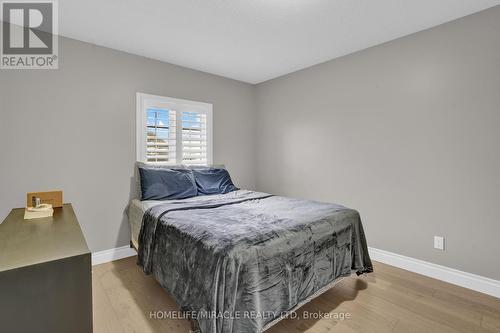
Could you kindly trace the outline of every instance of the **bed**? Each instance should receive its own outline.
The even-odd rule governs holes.
[[[237,190],[230,193],[200,196],[181,200],[147,201],[132,200],[128,210],[133,245],[138,251],[138,263],[146,274],[152,274],[160,284],[175,300],[183,312],[187,314],[199,331],[204,333],[239,332],[262,332],[302,305],[330,288],[343,277],[349,276],[353,272],[359,274],[372,272],[372,264],[370,260],[362,224],[358,212],[340,205],[276,196],[265,193],[243,190]]]

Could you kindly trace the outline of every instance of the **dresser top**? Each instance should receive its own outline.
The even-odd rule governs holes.
[[[0,272],[41,263],[80,255],[90,253],[71,204],[64,204],[62,208],[54,208],[54,213],[52,217],[28,220],[24,220],[24,208],[17,209],[13,209],[4,222],[0,224]]]

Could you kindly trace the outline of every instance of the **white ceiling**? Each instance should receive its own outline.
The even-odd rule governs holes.
[[[251,83],[259,83],[322,62],[400,37],[500,4],[500,0],[60,0],[59,4],[60,20],[59,26],[61,35],[195,69]]]

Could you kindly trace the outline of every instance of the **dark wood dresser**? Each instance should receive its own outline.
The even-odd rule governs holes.
[[[71,204],[66,204],[61,208],[55,208],[53,217],[29,220],[24,220],[24,209],[14,209],[0,226],[0,331],[12,333],[22,332],[73,333],[92,333],[92,298],[91,255],[74,212]]]

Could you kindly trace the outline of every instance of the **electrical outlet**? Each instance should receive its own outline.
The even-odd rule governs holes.
[[[434,236],[434,247],[435,249],[444,250],[444,237],[440,236]]]

